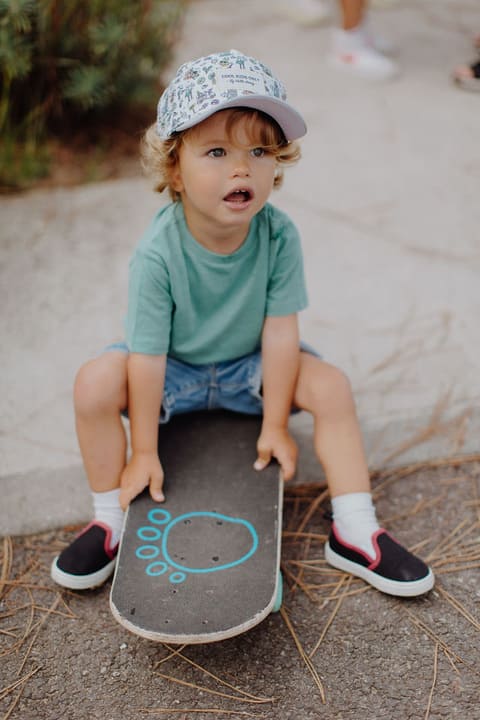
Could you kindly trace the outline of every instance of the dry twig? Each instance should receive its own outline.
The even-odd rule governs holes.
[[[175,649],[163,642],[164,647],[171,653],[168,657],[156,663],[155,667],[157,667],[173,657],[178,657],[186,662],[207,676],[213,679],[220,684],[234,691],[239,695],[238,699],[243,701],[245,698],[257,703],[271,703],[275,702],[275,698],[261,698],[239,688],[217,676],[183,654],[183,649],[188,646],[183,645],[180,649]]]
[[[305,651],[296,632],[285,608],[282,606],[280,610],[281,615],[294,641],[301,658],[307,667],[319,691],[322,702],[324,705],[326,702],[326,698],[323,684],[319,675],[311,660]]]
[[[345,597],[345,593],[349,590],[353,577],[342,574],[338,584],[337,591],[341,588],[342,584],[345,584],[344,592],[340,595],[334,608],[327,621],[317,642],[314,646],[309,655],[310,660],[315,655],[324,639],[328,630],[336,616]]]
[[[437,678],[438,665],[438,661],[439,645],[437,642],[435,645],[434,659],[433,676],[432,684],[429,696],[426,712],[423,720],[428,720],[432,704],[433,696]]]

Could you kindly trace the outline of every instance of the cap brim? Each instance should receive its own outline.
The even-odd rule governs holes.
[[[221,110],[237,107],[248,107],[261,111],[270,116],[278,123],[288,141],[298,139],[306,134],[307,128],[304,119],[294,108],[284,101],[262,95],[245,95],[218,104],[213,107],[208,108],[205,113],[197,115],[195,119],[182,125],[175,130],[180,131],[185,130],[198,124],[212,115]]]

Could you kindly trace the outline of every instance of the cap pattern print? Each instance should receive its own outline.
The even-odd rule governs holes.
[[[177,132],[192,127],[219,110],[225,108],[245,105],[269,113],[282,125],[274,112],[279,112],[287,117],[289,113],[304,124],[299,114],[285,102],[287,97],[285,87],[265,64],[236,50],[229,50],[200,58],[182,65],[160,99],[158,106],[156,130],[161,139],[168,139]],[[297,136],[304,134],[304,129]]]

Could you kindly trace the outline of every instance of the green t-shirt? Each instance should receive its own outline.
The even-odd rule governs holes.
[[[130,351],[153,355],[167,354],[190,364],[212,363],[235,359],[260,348],[263,323],[266,316],[282,316],[298,312],[307,306],[302,256],[298,232],[289,218],[269,203],[253,218],[245,242],[233,254],[223,255],[209,251],[198,243],[188,230],[182,204],[178,202],[164,207],[156,216],[136,249],[130,263],[128,310],[126,322],[126,340]]]

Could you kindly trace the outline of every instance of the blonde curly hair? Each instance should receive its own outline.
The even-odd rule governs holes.
[[[283,167],[296,163],[301,157],[300,147],[297,141],[288,142],[278,123],[265,113],[254,109],[239,107],[232,110],[218,112],[229,112],[226,126],[227,138],[234,143],[236,132],[241,122],[245,122],[245,131],[251,142],[252,147],[261,147],[275,156],[277,164],[273,187],[278,188],[283,180]],[[167,188],[172,201],[180,200],[180,195],[172,186],[171,182],[172,174],[177,165],[181,146],[187,136],[194,131],[196,126],[180,132],[171,138],[163,141],[157,134],[155,123],[147,129],[142,140],[141,147],[142,166],[147,175],[153,180],[155,191],[162,193]]]

